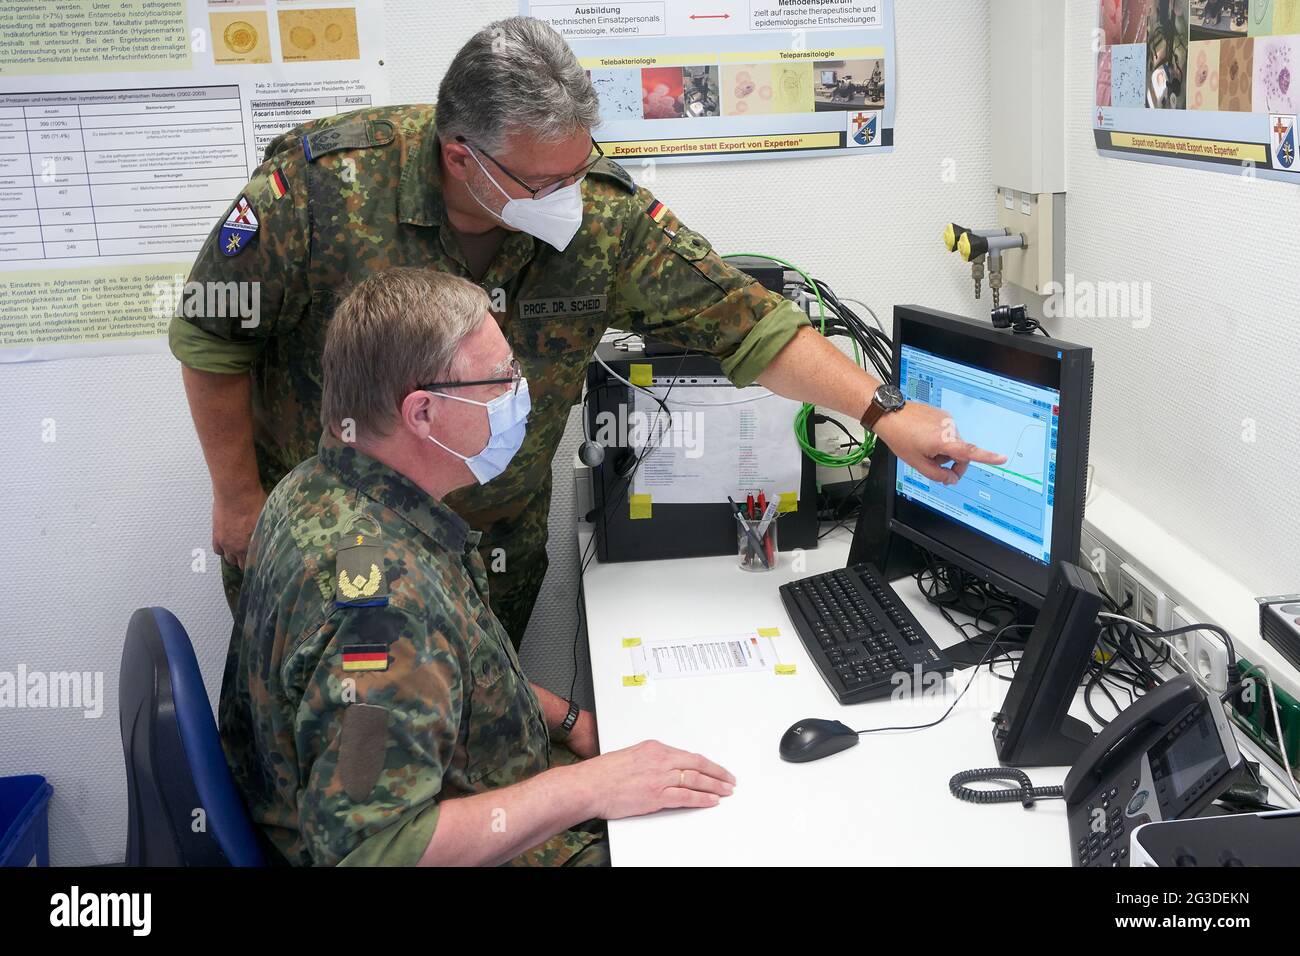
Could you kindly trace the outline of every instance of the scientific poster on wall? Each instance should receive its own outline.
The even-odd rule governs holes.
[[[186,274],[204,240],[235,199],[273,137],[309,119],[389,102],[384,69],[382,2],[373,0],[65,0],[0,0],[0,362],[165,349],[165,330]]]
[[[521,12],[547,21],[563,34],[591,76],[601,100],[602,124],[595,134],[607,156],[617,160],[691,161],[892,151],[896,99],[893,0],[641,0],[570,3],[522,0]]]
[[[1100,0],[1099,51],[1096,78],[1096,104],[1093,121],[1097,146],[1104,154],[1131,159],[1232,172],[1300,183],[1296,121],[1300,108],[1300,0]]]

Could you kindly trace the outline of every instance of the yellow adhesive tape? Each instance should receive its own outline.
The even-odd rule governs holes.
[[[652,518],[652,505],[651,494],[631,494],[629,498],[629,520],[643,520]]]
[[[653,366],[649,364],[631,364],[630,369],[629,380],[634,385],[644,387],[651,387],[653,376]]]
[[[779,494],[779,500],[778,513],[782,514],[797,511],[798,507],[798,492],[784,492]]]
[[[780,629],[777,627],[762,627],[757,629],[758,636],[762,637],[771,638],[780,637]]]
[[[622,641],[622,648],[631,648],[639,646],[642,644],[642,639],[638,637],[634,637],[630,638],[624,638]]]
[[[623,687],[636,687],[643,686],[646,682],[646,675],[625,675],[622,679]]]
[[[796,664],[777,664],[774,669],[776,674],[780,676],[787,676],[796,674],[797,668]]]

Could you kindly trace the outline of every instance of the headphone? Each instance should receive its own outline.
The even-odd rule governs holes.
[[[605,457],[605,447],[591,439],[589,427],[589,413],[590,390],[585,390],[582,402],[582,420],[584,440],[579,448],[578,455],[580,461],[589,468],[599,467],[603,462]]]
[[[583,440],[578,451],[579,460],[589,468],[601,467],[606,461],[606,448],[591,438],[589,416],[592,393],[588,388],[583,396],[582,407]],[[639,464],[639,459],[631,448],[619,448],[610,464],[619,479],[628,479]]]

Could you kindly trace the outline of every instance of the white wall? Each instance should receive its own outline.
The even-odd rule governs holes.
[[[1091,127],[1096,73],[1090,35],[1096,24],[1095,3],[1069,0],[1067,18],[1067,267],[1077,282],[1150,282],[1152,321],[1148,328],[1134,328],[1132,318],[1065,319],[1048,324],[1062,338],[1093,345],[1097,370],[1091,456],[1099,480],[1109,490],[1221,566],[1256,595],[1300,591],[1300,484],[1295,476],[1300,449],[1300,277],[1295,238],[1300,221],[1300,186],[1261,179],[1102,158],[1095,149]],[[1243,441],[1248,419],[1254,422],[1256,441]]]
[[[177,365],[165,354],[0,366],[6,425],[0,443],[0,555],[6,610],[0,642],[0,669],[102,671],[106,700],[102,717],[89,720],[71,711],[0,710],[0,774],[43,772],[56,788],[51,810],[52,859],[57,865],[119,862],[124,850],[126,801],[116,706],[117,672],[125,624],[136,607],[160,603],[176,612],[193,637],[210,694],[216,699],[230,626],[214,558],[203,575],[191,571],[192,550],[209,547],[210,490],[181,389]],[[988,132],[988,0],[900,0],[898,14],[898,150],[887,156],[658,168],[655,191],[685,222],[709,236],[720,250],[772,252],[804,265],[844,295],[866,299],[886,320],[893,303],[914,301],[975,314],[966,271],[940,252],[941,223],[979,218],[991,194]],[[474,29],[491,19],[518,12],[513,0],[457,5],[391,0],[388,11],[388,62],[395,101],[429,101],[452,54]],[[552,570],[525,644],[525,664],[541,682],[565,692],[571,675],[576,560],[569,462],[575,442],[573,428],[558,457],[553,530]],[[56,421],[56,441],[41,441],[44,420]],[[948,159],[956,178],[942,176]]]

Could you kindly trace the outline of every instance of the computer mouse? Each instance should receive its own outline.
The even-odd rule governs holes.
[[[779,750],[782,759],[791,762],[809,762],[837,753],[856,745],[859,741],[859,734],[839,721],[814,718],[807,718],[796,723],[787,730],[780,741]]]

